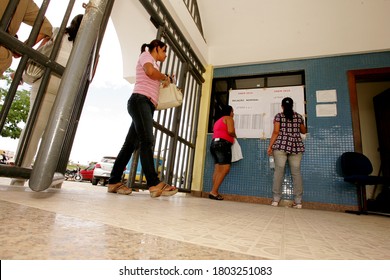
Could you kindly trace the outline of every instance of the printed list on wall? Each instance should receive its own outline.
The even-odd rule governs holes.
[[[272,133],[274,116],[278,113],[282,111],[281,104],[282,98],[289,97],[294,100],[294,110],[305,117],[305,109],[304,86],[290,86],[292,87],[261,88],[234,90],[230,90],[229,95],[229,104],[234,108],[234,117],[236,133],[239,138],[262,138],[260,139],[270,138]]]

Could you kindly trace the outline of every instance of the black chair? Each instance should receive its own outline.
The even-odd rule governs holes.
[[[366,185],[379,185],[390,186],[390,177],[387,177],[370,175],[373,171],[372,165],[370,161],[366,156],[361,153],[353,152],[346,152],[341,155],[340,160],[340,166],[342,174],[344,181],[353,184],[357,187],[358,205],[358,211],[347,210],[346,212],[350,213],[361,214],[377,214],[390,215],[390,214],[368,211],[367,206],[366,189]]]

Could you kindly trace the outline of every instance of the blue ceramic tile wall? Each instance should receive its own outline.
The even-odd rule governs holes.
[[[304,201],[338,204],[343,205],[357,205],[356,189],[343,181],[336,171],[336,161],[343,152],[354,151],[347,71],[351,70],[390,67],[390,52],[374,53],[290,61],[286,62],[219,68],[214,70],[214,78],[242,76],[261,74],[277,73],[288,71],[305,70],[306,107],[307,115],[308,136],[305,142],[306,150],[302,162],[302,170],[304,182]],[[270,139],[239,139],[244,157],[241,161],[232,164],[231,170],[220,187],[220,193],[272,198],[272,172],[269,168],[266,150]],[[316,91],[335,89],[337,93],[337,117],[316,117]],[[204,177],[204,191],[209,192],[211,188],[211,181],[214,163],[208,150],[206,157]],[[292,180],[288,171],[284,183],[286,199],[291,199]],[[211,142],[211,133],[207,140],[209,146]]]

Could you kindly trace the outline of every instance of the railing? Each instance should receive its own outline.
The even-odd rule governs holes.
[[[204,66],[200,61],[195,53],[192,49],[190,43],[186,39],[184,35],[164,5],[161,0],[140,0],[140,1],[151,16],[151,19],[157,28],[163,27],[160,31],[166,34],[170,39],[172,43],[177,50],[180,55],[189,63],[189,69],[196,77],[199,81],[203,82],[202,74],[205,70]],[[163,34],[157,35],[162,36]]]
[[[183,1],[187,8],[195,23],[198,28],[200,33],[204,36],[202,26],[201,19],[198,6],[197,0],[183,0]]]
[[[50,58],[44,56],[30,47],[36,38],[44,15],[51,0],[43,0],[38,18],[32,30],[26,45],[5,32],[7,23],[12,15],[19,0],[14,0],[9,3],[0,23],[0,44],[23,55],[17,69],[0,115],[0,130],[2,128],[20,81],[28,59],[31,57],[46,68],[34,107],[30,119],[27,123],[26,130],[32,130],[34,125],[34,111],[38,111],[40,105],[38,99],[43,97],[52,70],[62,77],[56,100],[41,143],[36,160],[32,169],[20,167],[23,157],[22,153],[16,159],[15,166],[0,166],[0,176],[13,177],[18,177],[29,179],[29,187],[35,191],[42,191],[53,185],[61,182],[61,176],[66,168],[77,127],[78,120],[80,116],[91,78],[91,74],[102,40],[114,0],[92,0],[85,6],[86,11],[78,33],[78,39],[75,43],[65,69],[54,61],[55,55],[55,47]],[[59,33],[63,32],[67,23],[75,1],[70,0]],[[23,148],[28,140],[28,135],[25,139],[20,139]]]

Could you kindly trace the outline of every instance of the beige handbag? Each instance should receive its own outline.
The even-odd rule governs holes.
[[[24,72],[22,77],[23,81],[31,85],[32,84],[42,77],[43,74],[45,70],[45,67],[43,66],[31,59],[29,59],[27,63],[27,66]],[[53,49],[54,43],[59,30],[59,28],[54,28],[52,38],[49,40],[44,44],[38,47],[37,50],[38,51],[48,57],[49,57]]]
[[[171,83],[166,87],[160,86],[159,96],[158,100],[158,104],[156,108],[158,110],[164,110],[166,109],[180,106],[182,104],[183,96],[182,92],[181,91],[175,84]]]

